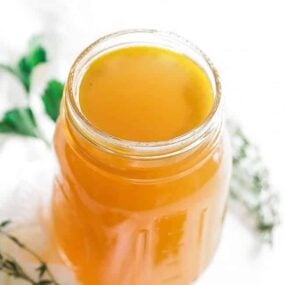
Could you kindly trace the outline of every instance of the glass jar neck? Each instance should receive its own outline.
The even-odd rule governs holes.
[[[214,142],[218,136],[222,125],[221,102],[221,89],[219,79],[215,69],[205,54],[193,45],[184,39],[172,33],[162,32],[151,30],[128,30],[112,34],[99,39],[82,52],[75,62],[71,69],[66,86],[64,101],[67,118],[75,131],[91,145],[98,149],[113,155],[132,159],[149,160],[160,158],[170,157],[197,149],[199,146]],[[214,101],[212,109],[208,116],[200,126],[180,136],[166,141],[152,142],[141,142],[124,140],[103,132],[92,125],[80,110],[79,101],[79,88],[82,77],[91,63],[103,54],[112,50],[129,46],[143,46],[147,46],[162,47],[183,54],[195,61],[204,71],[207,75],[211,83],[214,97]]]

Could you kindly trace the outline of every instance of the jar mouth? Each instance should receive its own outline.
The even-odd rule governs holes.
[[[93,43],[80,54],[72,66],[68,78],[65,90],[65,101],[67,114],[76,128],[88,141],[101,149],[121,156],[147,158],[160,157],[166,157],[192,149],[203,143],[217,126],[217,122],[216,118],[220,112],[221,106],[221,86],[218,73],[208,57],[202,51],[189,41],[174,33],[149,29],[135,29],[131,30],[125,30],[113,33],[100,38]],[[85,117],[80,108],[78,97],[81,80],[89,65],[93,62],[96,57],[100,57],[104,52],[108,52],[113,49],[116,49],[128,46],[148,46],[161,47],[175,51],[189,57],[197,63],[205,72],[209,78],[212,86],[214,97],[213,105],[208,115],[200,125],[183,134],[168,140],[149,142],[127,140],[116,137],[97,128]]]

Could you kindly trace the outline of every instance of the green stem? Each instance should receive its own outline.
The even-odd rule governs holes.
[[[37,137],[43,141],[46,146],[50,149],[51,148],[51,144],[42,133],[38,128],[37,131]]]
[[[2,69],[2,70],[7,72],[13,76],[18,80],[19,80],[21,84],[24,88],[27,94],[28,94],[29,90],[22,79],[21,78],[20,74],[17,71],[17,70],[10,66],[6,64],[1,64],[0,62],[0,69]]]
[[[46,264],[39,255],[19,241],[16,237],[8,233],[1,230],[0,229],[0,234],[4,236],[14,243],[15,244],[20,248],[24,250],[34,257],[36,259],[43,265],[47,265]],[[55,279],[53,275],[47,266],[46,267],[46,273],[54,284],[55,285],[59,285],[59,284]]]
[[[11,263],[15,264],[17,267],[17,271],[13,273],[6,268],[7,269],[1,267],[0,270],[1,270],[7,274],[9,276],[11,276],[15,278],[19,278],[28,282],[33,285],[35,285],[38,283],[26,273],[24,269],[13,257],[6,253],[1,253],[1,257],[2,256],[6,262],[8,261]]]

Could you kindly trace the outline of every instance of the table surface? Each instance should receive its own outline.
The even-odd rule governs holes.
[[[274,186],[281,191],[280,195],[282,202],[283,172],[283,165],[282,161],[285,157],[285,95],[284,80],[285,52],[284,30],[285,22],[283,1],[271,0],[248,1],[208,0],[191,1],[187,0],[152,0],[136,1],[126,0],[116,1],[60,0],[48,1],[26,0],[10,0],[1,2],[0,15],[0,61],[14,60],[24,49],[29,38],[33,35],[44,35],[44,40],[50,51],[49,56],[53,59],[51,63],[37,71],[33,80],[37,80],[37,86],[32,89],[31,104],[38,105],[38,94],[47,78],[56,76],[65,81],[68,70],[76,55],[91,42],[102,35],[122,29],[139,28],[152,28],[173,31],[189,39],[204,50],[210,57],[220,72],[228,115],[237,119],[255,143],[259,145],[266,162],[270,167]],[[285,228],[281,225],[275,233],[274,248],[261,248],[256,239],[233,214],[229,213],[225,225],[222,240],[214,261],[196,285],[228,284],[235,285],[268,284],[281,285],[285,284],[284,264],[285,246]],[[42,198],[36,188],[43,184],[47,189],[51,179],[38,171],[48,171],[52,164],[42,167],[43,162],[49,160],[49,154],[42,143],[29,140],[10,138],[0,141],[0,220],[10,216],[30,219],[31,209]],[[0,74],[0,113],[10,106],[19,106],[26,103],[21,90],[12,79]],[[46,118],[42,118],[42,125],[50,125]],[[47,136],[52,136],[52,128],[48,128]],[[30,184],[37,185],[31,191]],[[37,197],[31,200],[30,196]]]

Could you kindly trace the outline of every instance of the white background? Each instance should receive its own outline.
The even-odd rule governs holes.
[[[110,0],[95,1],[81,0],[0,0],[0,61],[13,61],[24,49],[29,38],[36,34],[43,34],[50,51],[50,58],[54,61],[46,70],[38,72],[38,77],[48,77],[54,74],[64,81],[71,63],[80,51],[99,36],[122,29],[139,28],[152,28],[172,31],[178,33],[192,41],[206,52],[219,70],[223,86],[223,94],[226,98],[227,113],[231,116],[237,118],[255,143],[259,145],[266,161],[270,167],[274,184],[284,198],[284,192],[285,124],[285,3],[281,0],[241,0],[237,1],[225,0],[146,0],[142,1]],[[273,249],[260,249],[256,241],[231,213],[227,218],[223,238],[215,260],[202,278],[198,281],[197,285],[229,284],[234,285],[270,284],[285,285],[285,230],[283,225],[278,229]],[[10,139],[0,143],[0,202],[5,204],[10,199],[19,176],[23,178],[32,169],[38,166],[36,160],[27,160],[33,151],[33,156],[45,157],[47,154],[40,154],[44,147],[38,143],[30,149],[29,142]],[[19,87],[10,88],[7,84],[7,79],[1,72],[0,77],[0,112],[12,105],[20,105],[24,103],[20,96],[21,91]],[[38,89],[33,88],[33,96],[38,96]],[[16,206],[12,203],[10,207],[14,211]],[[28,149],[28,153],[23,153],[24,148]]]

